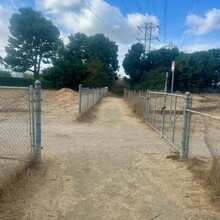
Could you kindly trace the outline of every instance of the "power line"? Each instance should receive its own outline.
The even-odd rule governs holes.
[[[153,9],[155,13],[156,16],[157,14],[157,12],[154,0],[152,0]],[[148,0],[146,0],[146,1],[147,1]]]
[[[108,29],[122,41],[126,44],[127,44],[129,43],[123,40],[125,39],[122,39],[120,35],[117,34],[117,32],[113,31],[109,25],[96,14],[94,10],[92,10],[92,8],[87,5],[84,1],[85,0],[81,0],[82,3],[96,16]]]
[[[166,39],[167,25],[167,0],[164,0],[164,45],[166,45]]]
[[[151,14],[151,12],[150,5],[149,5],[147,0],[145,0],[145,3],[147,7],[149,14]]]
[[[126,5],[124,1],[125,0],[121,0],[121,1],[124,6],[124,7],[128,13],[128,14],[132,14]],[[131,19],[134,25],[137,26],[137,25],[132,17],[131,18]]]
[[[135,2],[137,6],[141,13],[142,9],[141,6],[138,1],[139,0],[135,0]]]
[[[185,18],[184,16],[185,20],[186,20],[186,19],[190,13],[191,15],[198,6],[199,4],[200,3],[196,0],[189,0],[188,4],[187,5],[186,13],[185,14]],[[180,47],[181,48],[183,44],[183,43],[185,40],[186,36],[186,32],[184,32],[181,40]]]

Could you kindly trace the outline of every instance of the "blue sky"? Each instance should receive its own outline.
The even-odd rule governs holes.
[[[64,42],[68,43],[68,35],[78,32],[83,32],[88,35],[92,35],[96,33],[103,33],[119,45],[119,58],[120,64],[131,45],[137,42],[137,26],[140,26],[147,22],[152,22],[161,27],[160,31],[153,33],[161,40],[152,42],[154,48],[159,48],[164,46],[171,42],[185,52],[190,52],[220,47],[220,0],[127,0],[38,0],[0,0],[0,55],[5,56],[4,46],[5,48],[9,34],[8,27],[9,19],[13,13],[17,12],[20,7],[25,7],[30,6],[37,10],[39,10],[59,28]],[[119,72],[123,73],[122,67]]]

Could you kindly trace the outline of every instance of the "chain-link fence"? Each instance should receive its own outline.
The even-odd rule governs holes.
[[[94,89],[89,88],[85,88],[80,85],[79,86],[79,101],[78,116],[79,118],[95,105],[107,92],[108,90],[107,86],[106,88],[92,88]]]
[[[193,101],[192,110],[190,111],[191,115],[191,124],[190,139],[190,143],[189,156],[192,157],[196,156],[215,157],[220,157],[220,143],[219,139],[220,135],[220,95],[193,95]]]
[[[23,167],[28,164],[31,160],[36,159],[40,159],[40,142],[41,138],[39,132],[41,132],[39,128],[41,123],[39,119],[40,107],[38,102],[40,102],[40,96],[35,98],[36,101],[34,105],[34,94],[39,95],[40,88],[36,88],[34,92],[32,86],[30,87],[25,87],[21,88],[13,87],[0,87],[0,181],[0,188],[3,183],[7,179],[16,174],[17,170]]]
[[[130,91],[125,91],[125,98],[135,113],[144,120],[149,125],[161,134],[161,136],[167,140],[176,150],[178,150],[183,158],[187,156],[187,154],[189,131],[188,127],[189,125],[189,115],[184,112],[184,103],[186,100],[185,96],[181,95],[164,93],[160,92],[154,92],[150,91],[146,92],[138,91],[140,92]],[[187,108],[191,106],[190,98],[191,98],[189,94],[189,100]],[[184,121],[186,122],[184,126]]]
[[[216,165],[218,162],[220,167],[219,157],[220,155],[220,143],[219,139],[220,135],[220,95],[195,95],[192,97],[188,92],[184,95],[155,92],[150,91],[146,92],[139,91],[139,92],[125,90],[124,97],[134,112],[140,117],[149,125],[160,133],[162,137],[166,139],[172,146],[178,150],[181,154],[191,158],[197,156],[210,157],[214,159]]]

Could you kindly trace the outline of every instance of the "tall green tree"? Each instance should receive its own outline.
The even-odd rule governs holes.
[[[176,47],[170,49],[162,48],[157,50],[151,51],[146,57],[144,53],[144,48],[142,44],[136,43],[131,46],[131,48],[125,56],[123,61],[123,65],[125,72],[129,77],[129,83],[132,88],[139,89],[144,89],[148,88],[153,89],[161,89],[164,87],[165,73],[170,70],[171,62],[179,55],[179,51]]]
[[[138,43],[131,45],[131,49],[129,49],[127,54],[126,54],[122,64],[125,72],[129,77],[129,83],[132,87],[133,86],[139,82],[142,76],[143,67],[144,53],[144,48],[142,44]]]
[[[44,17],[41,12],[33,10],[33,9],[29,7],[27,8],[20,8],[18,13],[13,14],[9,22],[10,22],[9,30],[11,35],[10,35],[8,40],[8,44],[5,49],[7,53],[7,55],[4,60],[8,66],[13,70],[19,72],[29,71],[33,72],[35,80],[39,77],[41,63],[50,63],[53,52],[56,48],[59,38],[60,34],[58,29],[54,26],[52,22]]]
[[[84,80],[86,76],[85,65],[87,55],[87,44],[88,38],[85,34],[81,33],[77,33],[74,35],[70,35],[69,37],[69,41],[68,45],[60,45],[59,49],[56,54],[56,56],[53,56],[52,61],[53,66],[46,69],[42,71],[43,73],[42,75],[44,79],[51,81],[53,81],[57,87],[65,87],[77,89],[78,85]]]
[[[117,57],[118,48],[115,42],[111,41],[106,37],[102,34],[97,34],[89,37],[82,33],[77,33],[74,35],[70,35],[68,45],[61,50],[53,60],[53,67],[47,69],[43,71],[43,76],[45,79],[54,81],[58,87],[64,87],[77,88],[80,83],[84,86],[94,87],[107,86],[111,86],[112,82],[117,79],[118,62]]]
[[[95,61],[103,64],[102,65],[103,74],[108,76],[108,81],[112,81],[117,80],[117,73],[116,73],[119,67],[118,65],[118,61],[117,57],[118,47],[115,42],[112,41],[107,37],[102,34],[97,34],[88,38],[88,43],[87,54],[88,56],[87,63],[89,66],[91,62],[94,63],[94,61]],[[109,86],[109,82],[105,81],[108,85],[105,86]]]
[[[4,64],[4,60],[2,56],[0,56],[0,65],[2,68]]]
[[[216,86],[220,79],[220,50],[218,49],[211,49],[213,50],[196,52],[190,54],[182,53],[178,56],[176,60],[175,81],[174,85],[180,90],[184,91],[199,92],[205,90],[207,91]]]

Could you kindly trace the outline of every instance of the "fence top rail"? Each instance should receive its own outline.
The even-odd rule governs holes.
[[[146,96],[138,96],[141,98],[146,99]]]
[[[0,86],[0,89],[7,89],[20,90],[26,90],[30,88],[28,87],[14,87],[4,86]]]
[[[184,95],[179,95],[174,93],[170,93],[158,92],[150,91],[150,93],[154,94],[165,95],[179,97],[184,98]]]
[[[187,109],[187,111],[192,113],[196,114],[210,118],[215,119],[220,121],[220,117],[216,116],[208,115],[210,114],[203,113],[189,109]]]

